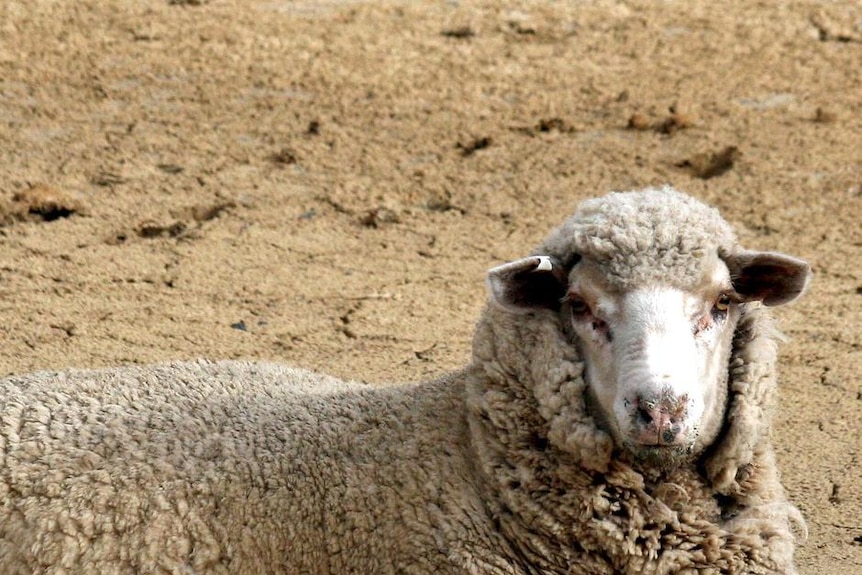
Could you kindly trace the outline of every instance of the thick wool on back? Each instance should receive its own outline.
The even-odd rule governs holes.
[[[89,575],[136,573],[235,575],[463,573],[469,563],[483,573],[517,573],[504,558],[509,546],[496,533],[477,492],[466,445],[463,381],[455,378],[384,390],[271,364],[203,361],[94,371],[46,372],[0,379],[0,572],[4,575],[85,573]]]

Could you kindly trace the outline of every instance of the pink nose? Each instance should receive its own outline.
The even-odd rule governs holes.
[[[638,396],[635,402],[634,422],[638,442],[645,445],[664,445],[673,444],[677,439],[683,427],[682,423],[686,412],[688,400],[686,396],[678,397],[654,397],[646,398],[642,396]]]

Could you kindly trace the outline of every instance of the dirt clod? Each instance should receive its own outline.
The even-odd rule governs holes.
[[[651,129],[652,123],[649,117],[642,112],[634,112],[629,118],[627,126],[630,129],[641,131],[645,131]]]
[[[629,118],[627,125],[628,129],[639,131],[647,131],[651,130],[666,135],[672,135],[681,130],[690,128],[695,125],[695,120],[692,114],[677,111],[672,107],[668,116],[660,120],[654,120],[643,111],[635,111]]]
[[[476,152],[490,147],[492,143],[492,139],[486,135],[482,137],[478,137],[466,143],[459,142],[455,145],[461,152],[461,156],[468,157]]]
[[[49,221],[53,221],[61,218],[65,218],[82,211],[82,204],[76,197],[69,193],[49,185],[37,185],[28,189],[15,193],[12,198],[12,205],[5,209],[6,213],[14,219],[25,219],[29,217]]]
[[[676,164],[679,167],[685,168],[695,176],[701,179],[710,179],[724,174],[733,168],[734,164],[742,155],[741,151],[735,146],[728,146],[716,152],[702,153],[696,154],[688,159]]]
[[[472,38],[475,34],[471,27],[466,25],[448,29],[444,29],[441,33],[442,36],[450,38],[465,39]]]
[[[297,154],[292,148],[285,147],[269,155],[268,158],[271,162],[278,164],[285,165],[295,164],[297,161]],[[310,125],[308,129],[308,133],[316,133],[319,128],[319,124],[312,132],[312,126]]]
[[[148,221],[139,225],[137,229],[137,235],[142,238],[151,239],[161,237],[166,237],[175,238],[181,236],[187,229],[187,225],[179,221],[168,224],[160,224],[156,222]]]
[[[393,210],[382,206],[370,210],[364,214],[360,220],[360,223],[364,226],[374,228],[378,228],[386,224],[400,223],[400,216]]]
[[[536,136],[537,134],[554,132],[563,133],[572,133],[576,131],[576,128],[563,118],[557,117],[542,118],[535,124],[531,126],[519,127],[512,128],[513,131],[530,136]]]
[[[181,211],[178,213],[185,218],[201,223],[209,221],[217,218],[224,213],[229,210],[236,207],[236,203],[232,201],[224,201],[211,204],[196,205]]]
[[[694,118],[691,114],[674,111],[663,121],[656,126],[656,130],[661,133],[669,135],[672,135],[678,131],[690,128],[695,124]]]
[[[818,107],[815,112],[814,121],[818,123],[834,123],[837,119],[837,114],[830,110],[820,107]]]
[[[183,167],[176,164],[168,163],[162,163],[157,165],[158,169],[168,174],[174,175],[182,173],[185,169]]]

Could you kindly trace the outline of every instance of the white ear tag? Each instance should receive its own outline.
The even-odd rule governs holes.
[[[551,260],[549,256],[536,256],[539,258],[539,262],[536,267],[534,271],[551,271],[553,268]]]

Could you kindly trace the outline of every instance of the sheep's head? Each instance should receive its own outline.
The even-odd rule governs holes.
[[[584,203],[579,212],[550,236],[535,255],[491,270],[488,281],[493,301],[516,314],[544,309],[559,313],[561,329],[585,362],[585,406],[597,424],[613,437],[615,445],[646,465],[670,467],[703,451],[720,433],[727,405],[729,365],[735,330],[744,306],[759,302],[770,307],[792,301],[806,289],[810,274],[807,263],[779,253],[742,251],[736,244],[732,231],[715,210],[669,189],[612,195]]]

